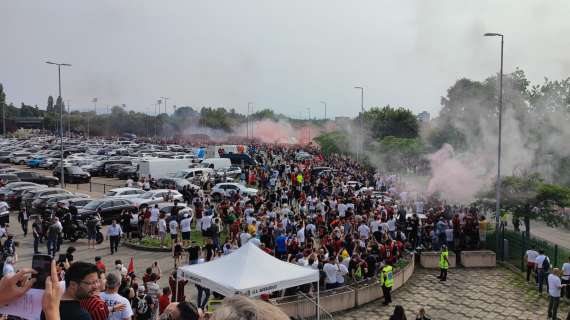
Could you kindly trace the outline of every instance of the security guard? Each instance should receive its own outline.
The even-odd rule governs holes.
[[[440,270],[440,275],[438,278],[442,281],[446,281],[448,268],[449,268],[448,251],[446,245],[442,245],[439,262]]]
[[[388,263],[382,268],[380,276],[380,281],[382,288],[384,299],[384,305],[389,305],[392,301],[391,296],[391,292],[394,282],[393,274],[393,270],[392,266]]]

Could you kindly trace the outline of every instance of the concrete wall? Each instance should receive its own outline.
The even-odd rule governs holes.
[[[467,268],[484,267],[496,267],[496,256],[495,252],[488,250],[482,250],[480,251],[462,251],[460,255],[460,261],[463,267]]]
[[[377,281],[373,280],[367,283],[363,283],[353,286],[340,288],[321,292],[321,308],[331,313],[347,310],[372,301],[379,299],[383,297],[381,287]],[[316,311],[314,305],[306,300],[301,298],[301,299],[283,302],[279,302],[274,300],[272,302],[284,311],[288,315],[292,317],[306,317],[313,316]],[[415,267],[415,260],[413,255],[412,255],[407,266],[403,269],[397,270],[394,276],[394,285],[393,290],[397,289],[405,284],[413,274]]]
[[[422,267],[427,268],[435,268],[439,269],[439,261],[440,253],[438,252],[422,252],[420,256],[420,263]],[[456,254],[450,251],[449,254],[448,258],[449,262],[449,268],[455,268],[456,266]]]

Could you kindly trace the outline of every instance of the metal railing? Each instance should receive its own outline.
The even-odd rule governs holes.
[[[118,180],[116,184],[111,184],[92,182],[80,184],[74,184],[66,183],[65,188],[79,192],[83,192],[98,193],[104,194],[109,190],[117,188],[124,187],[126,183],[122,183]]]
[[[320,319],[329,320],[334,320],[333,316],[319,305],[315,300],[315,299],[302,292],[298,292],[297,298],[301,300],[297,304],[297,311],[298,319],[309,320],[322,320]],[[300,316],[302,315],[311,315],[309,316]],[[302,303],[306,301],[307,303]]]

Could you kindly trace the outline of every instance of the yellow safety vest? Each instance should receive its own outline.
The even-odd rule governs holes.
[[[383,267],[381,274],[381,281],[380,281],[382,285],[388,287],[386,288],[390,288],[393,286],[394,282],[393,274],[393,270],[392,266],[388,265]]]
[[[223,302],[223,300],[219,300],[211,298],[211,299],[208,300],[206,307],[206,312],[209,313],[213,313],[219,305],[220,306]]]
[[[441,252],[440,257],[439,265],[441,269],[448,269],[448,261],[444,258],[448,258],[448,251],[446,250]]]

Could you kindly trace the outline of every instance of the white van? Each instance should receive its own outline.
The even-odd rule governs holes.
[[[200,164],[200,168],[209,168],[214,170],[225,169],[231,167],[231,163],[230,159],[226,158],[206,158],[208,159],[204,159]]]
[[[179,178],[188,180],[192,180],[199,179],[203,176],[205,175],[212,176],[214,175],[214,170],[210,168],[190,168],[192,169],[187,169],[178,171],[173,177],[174,178]]]

